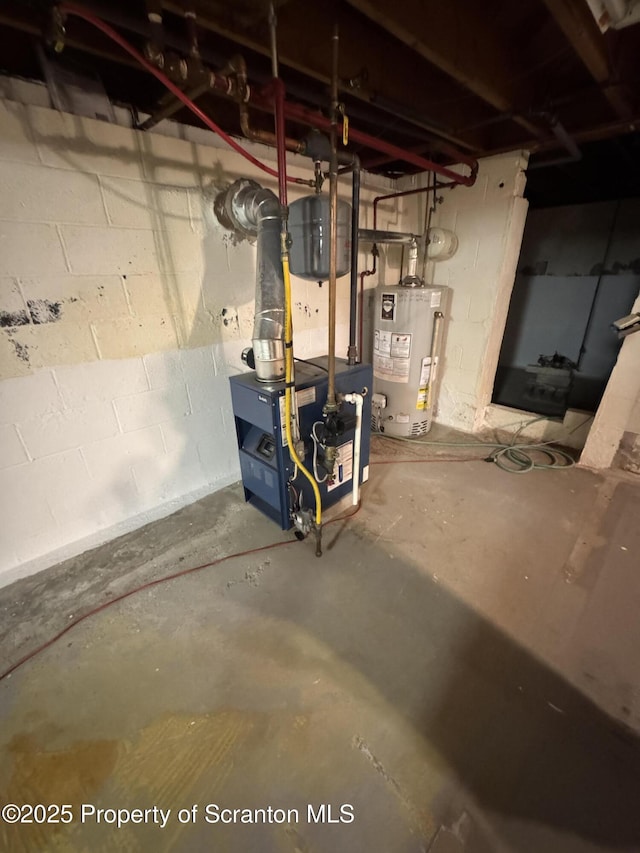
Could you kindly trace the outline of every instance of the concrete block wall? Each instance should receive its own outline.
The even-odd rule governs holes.
[[[624,339],[618,358],[613,370],[580,459],[582,465],[598,469],[611,467],[615,461],[630,472],[640,474],[640,368],[640,332],[636,332]],[[640,296],[633,307],[633,312],[640,312]]]
[[[243,369],[239,353],[251,340],[255,278],[255,246],[224,231],[212,215],[212,200],[221,187],[244,175],[274,189],[276,183],[207,133],[188,128],[191,139],[177,138],[180,126],[164,123],[159,133],[141,134],[123,126],[56,112],[44,106],[41,87],[35,105],[0,100],[0,466],[3,482],[1,502],[0,585],[163,515],[239,477],[227,376]],[[313,282],[293,280],[296,354],[305,358],[326,352],[327,324],[326,289]],[[347,354],[349,276],[338,282],[338,354]],[[392,189],[391,182],[371,176],[364,179],[364,225],[371,225],[367,204],[375,195]],[[310,177],[308,161],[291,157],[291,172]],[[259,158],[273,160],[273,152],[261,146],[252,146]],[[341,194],[349,198],[349,180],[341,181]]]
[[[427,282],[449,286],[453,290],[450,317],[447,327],[436,414],[436,421],[452,427],[470,431],[482,428],[486,406],[490,404],[494,380],[521,243],[528,204],[523,196],[527,158],[523,152],[512,153],[481,159],[477,182],[470,189],[462,186],[441,191],[444,200],[438,206],[430,224],[452,230],[457,236],[460,245],[451,260],[427,263]],[[402,207],[403,230],[411,230],[411,223],[424,221],[426,196],[418,195],[406,199]],[[425,185],[425,175],[399,182],[403,188]]]

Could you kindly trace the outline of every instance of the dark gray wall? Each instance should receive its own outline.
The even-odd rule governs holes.
[[[577,362],[599,279],[600,285],[591,318],[581,365],[582,376],[607,379],[617,356],[619,342],[610,328],[611,322],[629,312],[640,286],[640,199],[628,199],[621,202],[606,202],[585,205],[532,210],[528,216],[500,359],[501,367],[522,367],[536,362],[540,354],[549,355],[556,351]]]

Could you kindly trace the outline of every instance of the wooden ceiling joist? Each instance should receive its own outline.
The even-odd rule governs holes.
[[[624,119],[632,115],[633,109],[622,87],[615,85],[611,82],[612,74],[604,38],[597,25],[589,8],[584,0],[544,0],[546,7],[594,79],[598,84],[617,116]]]
[[[476,0],[435,0],[429,4],[429,14],[425,15],[424,0],[405,0],[401,3],[390,4],[387,0],[347,0],[352,6],[378,24],[419,55],[500,112],[512,114],[512,120],[537,137],[545,136],[547,132],[518,111],[517,68],[508,46],[482,18],[482,11]]]

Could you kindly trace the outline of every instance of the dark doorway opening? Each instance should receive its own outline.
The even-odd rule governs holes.
[[[528,217],[494,387],[493,402],[550,416],[563,416],[569,408],[596,412],[618,354],[620,342],[611,326],[613,321],[629,313],[640,288],[640,198],[532,209]]]

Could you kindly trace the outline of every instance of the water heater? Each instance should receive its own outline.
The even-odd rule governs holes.
[[[443,326],[448,312],[449,289],[441,286],[409,286],[379,286],[375,308],[373,362],[374,390],[372,418],[373,428],[386,434],[407,437],[425,435],[431,427],[438,362],[442,345]]]

